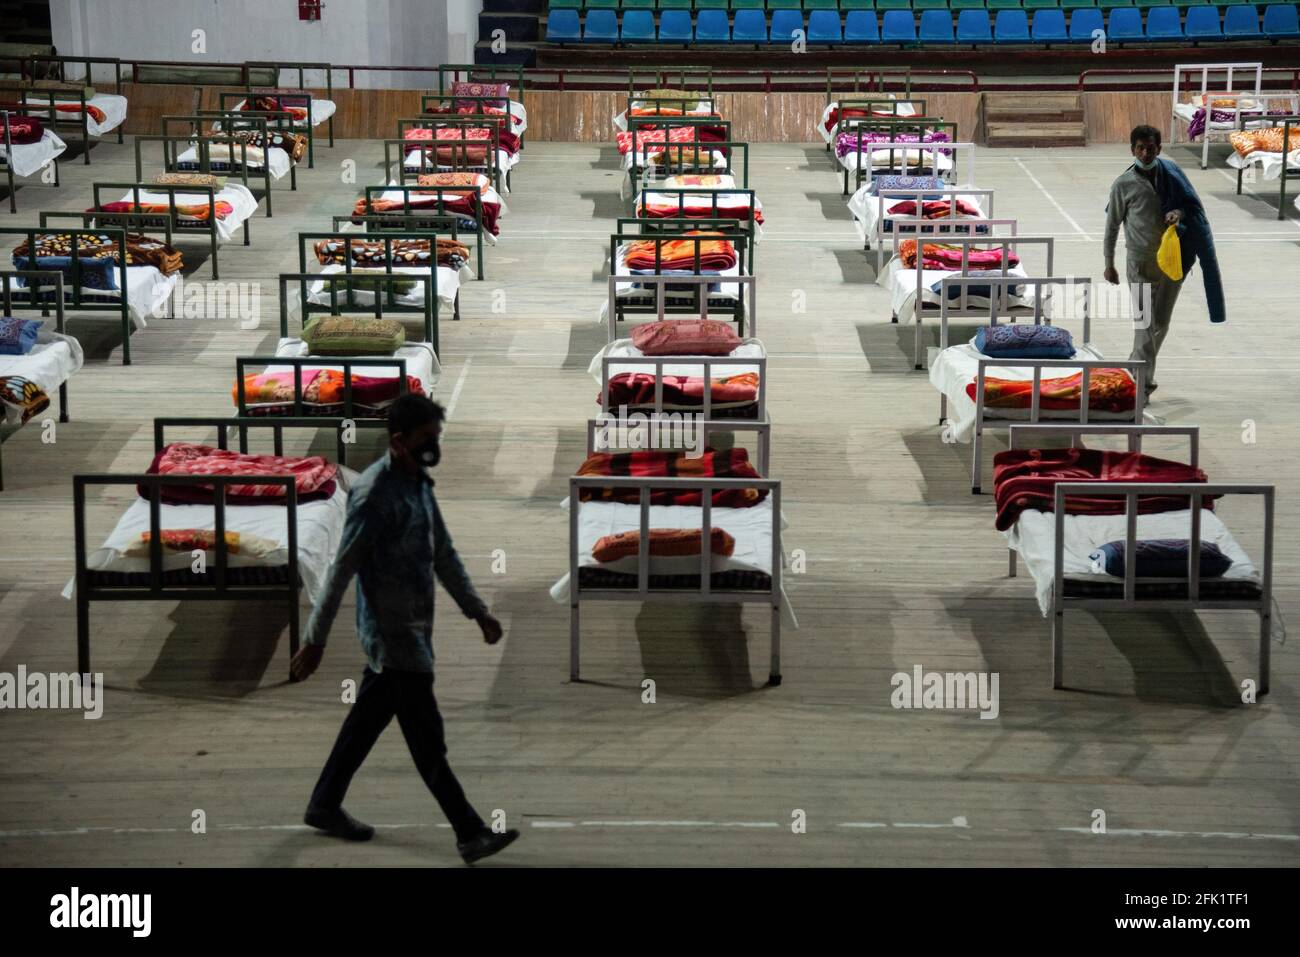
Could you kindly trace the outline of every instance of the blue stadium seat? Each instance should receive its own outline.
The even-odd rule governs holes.
[[[1092,43],[1095,31],[1101,31],[1104,38],[1105,31],[1101,9],[1091,8],[1073,10],[1070,19],[1069,37],[1072,42],[1083,43]]]
[[[1191,7],[1186,10],[1186,18],[1184,28],[1184,36],[1189,39],[1222,39],[1222,33],[1218,8],[1214,6],[1204,5]]]
[[[1045,9],[1035,11],[1032,23],[1031,37],[1034,42],[1046,43],[1067,41],[1068,37],[1064,12],[1058,9]]]
[[[795,31],[804,31],[804,22],[802,12],[796,9],[777,9],[772,11],[769,43],[790,45],[794,40]],[[804,35],[806,40],[806,31]]]
[[[764,10],[742,9],[736,11],[732,27],[732,41],[736,43],[767,43],[768,37],[766,16]]]
[[[807,38],[809,43],[822,43],[837,44],[843,41],[842,27],[838,10],[812,10],[809,15],[807,30]]]
[[[590,42],[616,43],[619,36],[617,15],[616,11],[608,9],[588,10],[584,24],[583,41]]]
[[[659,38],[660,43],[677,42],[688,44],[693,40],[693,29],[690,10],[683,10],[670,9],[661,11],[659,25]]]
[[[695,30],[695,43],[729,43],[731,38],[730,26],[727,11],[722,9],[703,9],[698,12]]]
[[[1150,8],[1147,15],[1146,30],[1148,40],[1183,39],[1179,8],[1170,6]]]
[[[912,10],[885,10],[881,23],[881,43],[912,44],[916,42],[917,37]]]
[[[1294,4],[1272,4],[1265,9],[1263,20],[1263,33],[1270,39],[1292,38],[1300,37],[1300,17]]]
[[[1107,28],[1107,35],[1109,40],[1119,42],[1136,40],[1141,42],[1145,37],[1141,11],[1134,7],[1119,7],[1110,10]]]
[[[993,42],[992,31],[987,11],[983,9],[963,9],[958,12],[956,31],[956,38],[958,43],[967,44],[989,44]]]
[[[999,10],[996,14],[995,25],[995,43],[1031,43],[1027,13],[1023,10]]]
[[[549,11],[547,18],[547,41],[559,43],[577,41],[581,39],[579,15],[577,10],[567,9],[558,9]]]
[[[1262,36],[1260,28],[1259,16],[1255,7],[1251,5],[1234,5],[1226,8],[1224,12],[1223,31],[1225,39],[1258,39]]]
[[[656,31],[653,11],[632,9],[625,12],[623,17],[620,36],[624,43],[646,42],[653,43],[656,38]]]
[[[940,10],[923,10],[920,17],[919,38],[922,43],[937,44],[950,44],[954,43],[953,22],[951,14],[947,8]]]
[[[851,10],[846,15],[844,31],[844,42],[855,44],[876,44],[880,42],[878,23],[874,10]]]

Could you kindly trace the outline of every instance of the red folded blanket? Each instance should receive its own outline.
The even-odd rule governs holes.
[[[1118,412],[1130,411],[1135,407],[1136,385],[1131,376],[1123,369],[1111,368],[1095,368],[1090,371],[1088,408],[1093,411]],[[1028,409],[1032,407],[1033,380],[1015,380],[986,377],[984,405],[989,408],[1005,408]],[[1083,376],[1080,372],[1070,376],[1040,380],[1040,408],[1047,410],[1070,410],[1079,408]],[[965,386],[968,397],[976,400],[976,382],[972,381]],[[1015,360],[1008,360],[1010,366]]]
[[[612,376],[609,381],[610,406],[653,406],[656,376],[648,372],[628,372]],[[759,378],[757,373],[749,372],[727,377],[715,377],[710,380],[710,396],[713,403],[739,403],[757,401]],[[662,399],[666,405],[681,405],[703,406],[704,380],[701,376],[663,375]]]
[[[624,261],[626,268],[633,271],[653,272],[656,267],[656,249],[658,249],[658,265],[661,270],[680,270],[695,271],[698,246],[699,273],[719,272],[735,267],[738,261],[734,245],[722,238],[698,242],[682,240],[641,240],[627,244]],[[690,231],[682,235],[693,236],[722,237],[721,233]]]
[[[579,467],[577,474],[581,476],[611,476],[709,478],[759,478],[758,473],[749,462],[746,449],[740,448],[722,450],[706,449],[701,456],[692,458],[680,451],[643,451],[593,454]],[[758,504],[767,496],[767,490],[754,488],[718,489],[712,493],[712,505],[720,507],[750,507]],[[695,506],[702,504],[702,493],[698,490],[651,489],[650,504]],[[582,488],[580,492],[580,501],[598,500],[631,503],[639,502],[639,490],[624,488]]]
[[[185,204],[176,204],[177,215],[186,219],[204,221],[209,219],[214,205],[217,220],[223,220],[234,211],[232,204],[218,199],[211,207],[208,203]],[[166,203],[142,203],[138,204],[128,201],[118,201],[87,209],[86,212],[129,213],[137,213],[157,215],[169,214],[171,207]]]
[[[286,498],[284,486],[255,482],[258,476],[294,476],[298,502],[331,497],[336,488],[337,466],[318,456],[302,457],[244,454],[193,443],[179,442],[164,447],[155,457],[148,470],[149,474],[247,476],[250,482],[226,486],[226,503],[245,505],[282,504]],[[211,504],[214,500],[213,487],[201,485],[162,486],[160,497],[163,502],[174,504]],[[150,496],[146,486],[138,486],[139,495],[146,499]]]
[[[955,271],[962,269],[963,247],[949,244],[925,243],[923,247],[923,269]],[[1003,248],[984,249],[968,246],[966,262],[971,269],[1001,268],[1003,264]],[[917,260],[917,240],[909,239],[899,242],[899,257],[904,267],[910,269],[915,268]],[[1010,268],[1019,265],[1018,255],[1008,249],[1006,266]]]
[[[995,527],[1001,531],[1010,528],[1024,510],[1053,511],[1055,486],[1058,482],[1090,482],[1105,483],[1128,482],[1201,483],[1207,482],[1205,473],[1199,468],[1138,453],[1076,448],[1072,449],[1014,449],[998,453],[994,459],[994,495],[997,512]],[[1116,496],[1070,495],[1066,500],[1066,514],[1116,515],[1125,513],[1125,498]],[[1145,514],[1185,509],[1190,506],[1187,497],[1171,495],[1151,495],[1138,498],[1138,511]]]
[[[921,208],[921,218],[934,219],[952,216],[952,207],[950,202],[946,200],[923,201]],[[897,203],[887,209],[887,214],[892,216],[907,217],[916,217],[917,203],[913,200],[906,200]],[[956,203],[959,216],[979,217],[983,215],[979,208],[965,200],[958,198]]]
[[[19,145],[39,142],[44,136],[44,127],[40,120],[34,117],[10,113],[8,117],[9,140],[14,145]],[[17,105],[0,104],[0,109],[17,108]],[[0,137],[3,137],[3,126],[0,124]],[[0,140],[0,146],[4,141]]]

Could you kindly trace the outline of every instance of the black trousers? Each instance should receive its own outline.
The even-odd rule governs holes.
[[[339,809],[353,777],[386,727],[396,716],[416,767],[455,831],[458,841],[468,840],[484,829],[484,822],[469,804],[461,787],[447,762],[443,723],[433,693],[433,674],[389,670],[378,673],[366,668],[357,697],[343,724],[311,797],[311,807],[326,809]]]

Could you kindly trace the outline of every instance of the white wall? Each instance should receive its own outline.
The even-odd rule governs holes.
[[[177,61],[237,63],[247,60],[290,60],[323,61],[333,64],[435,66],[445,62],[472,62],[482,0],[325,0],[320,22],[299,21],[296,0],[50,0],[53,41],[60,54]],[[356,71],[357,87],[424,88],[437,83],[429,74]],[[207,52],[194,53],[194,30],[204,30]],[[346,73],[334,72],[335,86],[346,86]]]

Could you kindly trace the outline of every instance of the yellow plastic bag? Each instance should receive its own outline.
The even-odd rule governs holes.
[[[1184,277],[1181,262],[1181,245],[1175,225],[1169,225],[1163,235],[1156,257],[1157,263],[1162,272],[1173,281],[1179,281]]]

